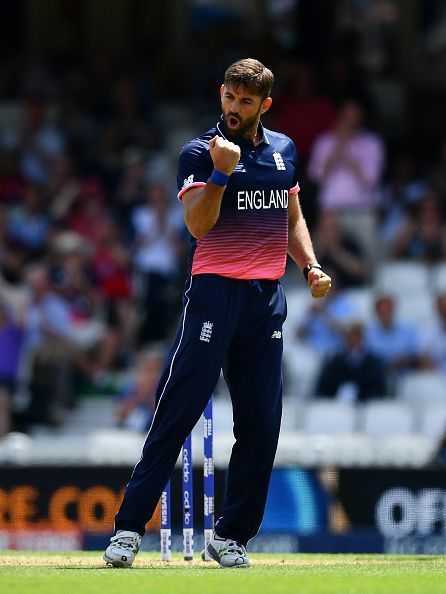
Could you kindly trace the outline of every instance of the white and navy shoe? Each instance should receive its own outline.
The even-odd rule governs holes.
[[[214,532],[211,540],[207,547],[207,552],[210,557],[220,565],[220,568],[246,568],[251,567],[251,563],[246,551],[245,546],[238,542],[232,539],[227,539],[220,537]],[[204,561],[204,550],[201,557]]]
[[[110,539],[110,544],[106,550],[103,557],[104,560],[115,567],[130,567],[132,564],[139,550],[141,542],[141,536],[136,532],[120,530]]]

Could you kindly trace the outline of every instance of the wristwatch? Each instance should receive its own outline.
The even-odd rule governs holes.
[[[302,271],[306,281],[308,281],[308,276],[311,269],[316,268],[322,270],[322,268],[319,264],[315,263],[309,263],[304,267]]]

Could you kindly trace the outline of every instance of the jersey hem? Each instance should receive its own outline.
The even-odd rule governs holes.
[[[211,274],[228,278],[236,280],[244,280],[248,281],[255,280],[278,280],[284,276],[285,271],[277,275],[271,276],[263,276],[259,275],[255,276],[234,276],[233,274],[215,271],[207,270],[193,271],[192,269],[191,276],[196,276],[200,275]]]

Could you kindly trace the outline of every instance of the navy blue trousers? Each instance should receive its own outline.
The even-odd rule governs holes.
[[[144,535],[146,522],[151,518],[161,494],[172,472],[184,441],[198,421],[217,383],[222,368],[229,387],[232,402],[235,440],[228,467],[226,491],[222,515],[216,523],[216,531],[221,536],[235,539],[245,545],[258,531],[263,517],[270,477],[279,435],[282,405],[282,325],[286,316],[286,302],[283,290],[278,281],[247,281],[206,274],[193,276],[187,281],[183,301],[183,312],[175,340],[157,389],[157,406],[153,421],[145,442],[141,459],[135,467],[126,489],[123,501],[115,519],[115,529],[132,530]]]

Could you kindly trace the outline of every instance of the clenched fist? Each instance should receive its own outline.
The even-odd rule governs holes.
[[[215,169],[227,175],[231,175],[240,158],[240,147],[237,145],[219,136],[214,136],[209,142],[209,147],[210,153]]]
[[[322,298],[326,296],[330,290],[331,286],[331,278],[327,275],[321,270],[316,268],[311,268],[308,274],[308,280],[307,282],[311,290],[312,296],[315,298]]]

